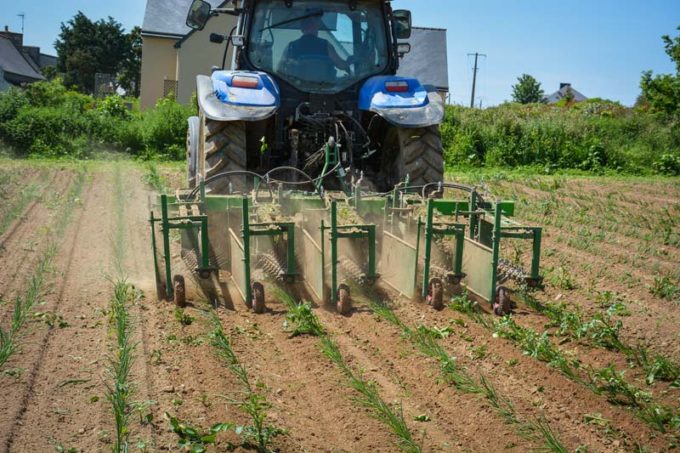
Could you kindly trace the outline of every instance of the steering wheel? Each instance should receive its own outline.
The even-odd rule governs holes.
[[[296,60],[296,67],[300,74],[295,74],[301,79],[311,81],[317,81],[321,79],[324,81],[335,81],[337,77],[334,63],[329,56],[311,55],[301,55]]]

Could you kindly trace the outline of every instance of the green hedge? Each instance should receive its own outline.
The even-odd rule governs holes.
[[[483,110],[449,106],[442,129],[447,168],[534,166],[546,172],[569,169],[595,172],[612,171],[637,174],[654,173],[680,175],[680,119],[626,108],[616,103],[595,99],[569,106],[526,105],[508,104]],[[0,94],[0,140],[11,147],[18,156],[86,157],[95,149],[116,149],[145,158],[183,159],[185,155],[186,119],[196,112],[170,99],[162,99],[150,112],[128,111],[124,99],[114,96],[100,100],[68,90],[58,81],[31,84],[26,90],[12,89]]]
[[[575,169],[596,172],[610,170],[627,173],[653,173],[680,174],[680,121],[676,118],[635,111],[611,102],[595,99],[570,106],[525,105],[509,104],[483,110],[451,106],[447,108],[446,118],[442,128],[446,163],[449,168],[466,167],[502,167],[539,166],[548,172],[564,169]]]
[[[195,113],[193,109],[180,105],[172,99],[161,99],[152,111],[140,112],[136,107],[131,111],[127,108],[125,100],[118,96],[113,96],[100,100],[68,90],[58,81],[34,83],[24,90],[13,88],[0,94],[0,140],[7,145],[19,156],[67,157],[84,158],[96,150],[119,150],[145,158],[160,158],[180,160],[184,158],[187,123],[187,118]]]

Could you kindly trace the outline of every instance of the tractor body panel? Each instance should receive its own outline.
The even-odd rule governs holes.
[[[243,73],[242,71],[221,71],[216,73],[211,77],[201,75],[197,76],[197,92],[199,107],[206,118],[216,121],[256,121],[263,120],[275,115],[280,105],[280,100],[278,96],[278,88],[271,78],[265,74],[256,75],[261,84],[261,89],[247,89],[228,86],[227,81],[233,80],[233,75]],[[250,77],[253,73],[247,73]]]

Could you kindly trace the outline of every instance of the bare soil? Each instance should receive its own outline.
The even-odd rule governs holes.
[[[141,302],[131,307],[136,345],[132,375],[133,397],[140,409],[131,412],[131,446],[143,445],[146,451],[178,451],[178,436],[170,430],[167,413],[203,430],[217,423],[249,424],[249,418],[233,403],[243,397],[241,385],[212,347],[210,312],[216,313],[250,379],[271,404],[267,423],[287,431],[272,442],[279,452],[399,452],[394,434],[359,403],[344,374],[322,354],[318,337],[292,338],[284,328],[286,309],[282,302],[268,298],[268,312],[256,316],[240,302],[215,309],[192,292],[185,312],[194,322],[183,326],[172,303],[156,300],[148,221],[149,188],[142,182],[146,169],[127,162],[93,163],[78,206],[59,244],[59,253],[49,274],[50,283],[33,312],[52,313],[65,322],[48,325],[43,317],[31,317],[19,336],[20,348],[0,370],[0,452],[48,452],[60,446],[86,452],[111,450],[115,432],[113,412],[106,396],[111,380],[108,369],[114,349],[110,312],[116,230],[123,224],[125,243],[124,270],[128,280],[145,294]],[[562,301],[590,316],[602,311],[596,294],[609,290],[621,295],[632,315],[621,318],[623,339],[633,345],[640,343],[676,362],[680,359],[680,320],[677,301],[660,298],[649,291],[655,276],[666,276],[678,284],[680,248],[677,243],[680,208],[680,184],[673,182],[634,182],[585,179],[536,181],[494,181],[491,190],[518,201],[519,220],[546,226],[543,265],[548,272],[545,291],[535,295],[543,303]],[[527,356],[513,343],[493,337],[487,329],[449,308],[438,312],[419,302],[393,300],[394,311],[408,326],[452,327],[454,332],[440,343],[476,380],[483,376],[513,405],[520,421],[546,420],[569,452],[586,445],[589,451],[622,452],[645,446],[651,451],[668,451],[679,433],[656,433],[628,408],[614,405],[544,363]],[[399,403],[412,434],[422,441],[423,451],[530,451],[542,446],[540,441],[524,438],[482,395],[462,393],[440,379],[440,364],[422,355],[400,332],[359,302],[351,316],[341,317],[326,307],[313,308],[351,367],[375,384],[386,403]],[[0,326],[8,327],[13,297],[25,293],[29,276],[44,251],[58,212],[58,195],[69,192],[76,171],[58,166],[29,170],[27,163],[15,162],[28,179],[50,180],[50,190],[28,206],[0,238]],[[564,344],[565,350],[594,367],[613,363],[621,370],[628,366],[624,355],[585,344]],[[664,383],[647,386],[639,369],[626,371],[634,383],[671,408],[680,406],[680,391]],[[542,331],[547,318],[522,305],[514,315],[518,323]],[[218,450],[246,451],[232,432],[218,435]],[[116,210],[116,178],[123,178],[125,207],[120,219]],[[163,168],[162,174],[180,181],[179,173]],[[3,195],[8,201],[18,197],[17,187]],[[603,424],[592,423],[593,415],[610,422]],[[567,272],[557,279],[558,267]],[[629,217],[636,227],[626,228]]]

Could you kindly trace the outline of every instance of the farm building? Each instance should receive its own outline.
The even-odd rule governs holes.
[[[570,83],[561,83],[559,90],[545,98],[547,104],[555,104],[566,97],[571,96],[574,102],[582,102],[588,99],[588,98],[578,91],[574,89]]]
[[[39,47],[31,46],[25,46],[23,42],[23,34],[9,31],[8,27],[5,27],[4,31],[0,31],[0,90],[6,89],[10,86],[17,85],[39,81],[44,79],[41,73],[41,69],[47,66],[52,66],[56,65],[56,57],[41,53]]]
[[[31,46],[24,46],[24,34],[11,32],[6,25],[4,31],[0,31],[0,90],[6,89],[13,85],[37,82],[45,79],[41,73],[42,69],[47,66],[55,66],[57,63],[57,57],[41,53],[39,47]]]
[[[224,45],[211,44],[209,37],[211,33],[225,34],[236,25],[236,18],[223,15],[211,18],[203,31],[192,31],[185,23],[191,0],[147,0],[142,32],[143,46],[142,55],[141,106],[144,110],[153,107],[159,99],[173,92],[180,103],[188,103],[194,93],[196,76],[200,74],[209,74],[213,66],[220,65],[224,56]],[[403,58],[398,74],[416,76],[423,84],[435,86],[445,99],[449,91],[448,76],[448,67],[446,59],[446,29],[438,29],[415,27],[412,36],[408,41],[412,47],[412,51]],[[208,0],[215,8],[227,2],[219,0]],[[226,59],[228,68],[232,59],[231,47]],[[430,64],[433,60],[441,63]]]

